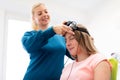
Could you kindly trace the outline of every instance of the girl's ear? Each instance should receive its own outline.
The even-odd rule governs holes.
[[[94,42],[94,38],[92,37],[91,38]]]

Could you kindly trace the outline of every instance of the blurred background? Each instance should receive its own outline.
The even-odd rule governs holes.
[[[120,35],[119,37],[120,31],[120,0],[0,0],[0,80],[22,80],[28,64],[29,64],[29,55],[26,53],[21,44],[21,38],[25,31],[27,31],[31,30],[31,6],[35,3],[40,2],[45,3],[48,8],[51,15],[51,21],[50,25],[53,25],[60,24],[64,21],[73,20],[86,26],[90,32],[94,39],[96,45],[99,51],[100,52],[109,58],[111,57],[111,53],[115,53],[120,54]],[[120,74],[120,70],[118,70],[118,74]],[[120,78],[118,75],[118,80],[120,80]],[[64,60],[67,60],[66,56]]]

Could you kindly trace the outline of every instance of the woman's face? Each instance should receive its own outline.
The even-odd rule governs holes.
[[[36,24],[40,27],[39,28],[43,30],[47,28],[50,21],[50,16],[48,12],[46,7],[44,6],[46,5],[41,5],[39,6],[34,9],[33,20],[35,23]]]
[[[65,36],[66,42],[66,46],[68,50],[72,56],[76,56],[77,55],[78,43],[75,38],[74,35],[68,33],[67,32]]]

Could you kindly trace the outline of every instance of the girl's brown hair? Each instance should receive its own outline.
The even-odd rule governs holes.
[[[83,25],[79,24],[77,25],[79,29],[80,28],[86,30],[88,33],[78,30],[76,30],[74,31],[75,35],[75,38],[80,45],[81,47],[82,45],[82,48],[86,50],[89,54],[93,54],[97,53],[97,50],[94,44],[93,37],[92,39],[91,35],[87,34],[89,33],[87,29],[87,27],[86,29]]]

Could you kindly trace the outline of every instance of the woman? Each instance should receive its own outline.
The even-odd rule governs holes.
[[[62,73],[61,78],[60,80],[110,80],[111,70],[111,66],[108,60],[99,53],[98,53],[94,44],[93,39],[86,28],[83,26],[79,24],[79,26],[77,23],[77,25],[73,22],[72,22],[68,25],[72,25],[70,27],[72,28],[74,33],[75,33],[74,35],[72,34],[66,33],[65,36],[66,42],[66,46],[72,57],[76,59],[75,60],[74,62],[69,64],[64,68]]]
[[[50,16],[47,9],[45,5],[41,3],[37,3],[39,4],[35,4],[32,9],[32,19],[34,24],[33,26],[33,30],[25,33],[22,39],[22,43],[26,51],[29,53],[30,57],[30,62],[23,80],[59,80],[62,72],[62,70],[64,66],[64,56],[65,54],[70,57],[70,56],[66,50],[66,47],[64,37],[60,36],[61,35],[63,35],[67,32],[73,34],[73,33],[70,28],[69,28],[65,25],[51,26],[49,29],[48,27],[50,20]],[[56,34],[61,34],[59,35]]]

